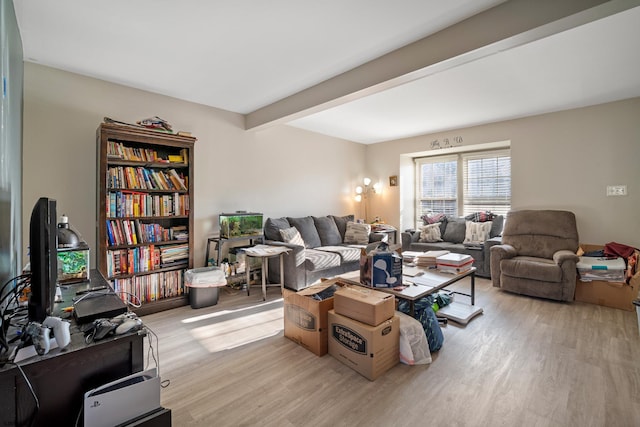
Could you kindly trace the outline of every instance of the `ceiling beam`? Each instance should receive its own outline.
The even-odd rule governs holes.
[[[348,71],[245,115],[245,129],[259,129],[273,124],[284,123],[376,93],[484,57],[589,23],[640,5],[640,0],[510,0],[415,42],[391,52]]]

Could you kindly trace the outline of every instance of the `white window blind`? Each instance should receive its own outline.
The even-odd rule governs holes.
[[[448,215],[456,216],[458,209],[458,161],[457,156],[447,156],[443,157],[429,158],[419,159],[417,166],[420,172],[416,175],[418,179],[417,191],[418,195],[417,214],[417,218],[428,213],[444,213]]]
[[[509,150],[502,150],[480,153],[462,154],[463,174],[463,216],[480,211],[490,211],[497,214],[506,215],[510,208],[511,200],[511,167]]]
[[[473,152],[416,159],[416,221],[418,226],[422,224],[421,218],[424,214],[435,213],[442,213],[452,216],[463,216],[480,211],[490,211],[497,214],[506,215],[511,206],[511,166],[509,149],[491,150],[492,151]]]

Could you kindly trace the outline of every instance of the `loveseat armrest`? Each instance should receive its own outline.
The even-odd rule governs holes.
[[[418,231],[412,230],[408,230],[406,231],[401,233],[401,237],[402,249],[404,251],[410,250],[411,246],[411,244],[417,242],[419,238],[420,232]]]
[[[379,242],[383,240],[386,236],[386,234],[385,233],[371,232],[369,235],[369,243]]]
[[[303,264],[305,260],[305,248],[304,246],[287,243],[279,241],[265,240],[264,244],[269,245],[286,247],[292,250],[289,252],[285,253],[285,264],[287,259],[290,259],[294,267]]]
[[[492,282],[494,287],[500,287],[500,276],[501,272],[500,268],[500,264],[503,259],[508,259],[517,256],[516,250],[513,246],[506,244],[498,244],[490,247],[490,270]]]

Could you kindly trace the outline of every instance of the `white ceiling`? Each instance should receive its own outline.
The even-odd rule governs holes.
[[[178,0],[112,0],[105,2],[90,0],[17,0],[14,4],[23,42],[24,60],[242,114],[250,113],[427,36],[503,2],[499,0],[332,0],[314,1],[292,0]],[[640,96],[640,7],[633,8],[542,38],[447,67],[424,77],[340,104],[288,121],[293,126],[358,142],[371,143]]]

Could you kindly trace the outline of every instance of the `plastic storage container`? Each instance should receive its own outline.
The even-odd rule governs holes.
[[[203,267],[201,268],[190,269],[185,272],[185,285],[189,290],[189,298],[190,304],[193,309],[211,306],[217,304],[218,301],[219,287],[227,285],[224,272],[219,267]]]

